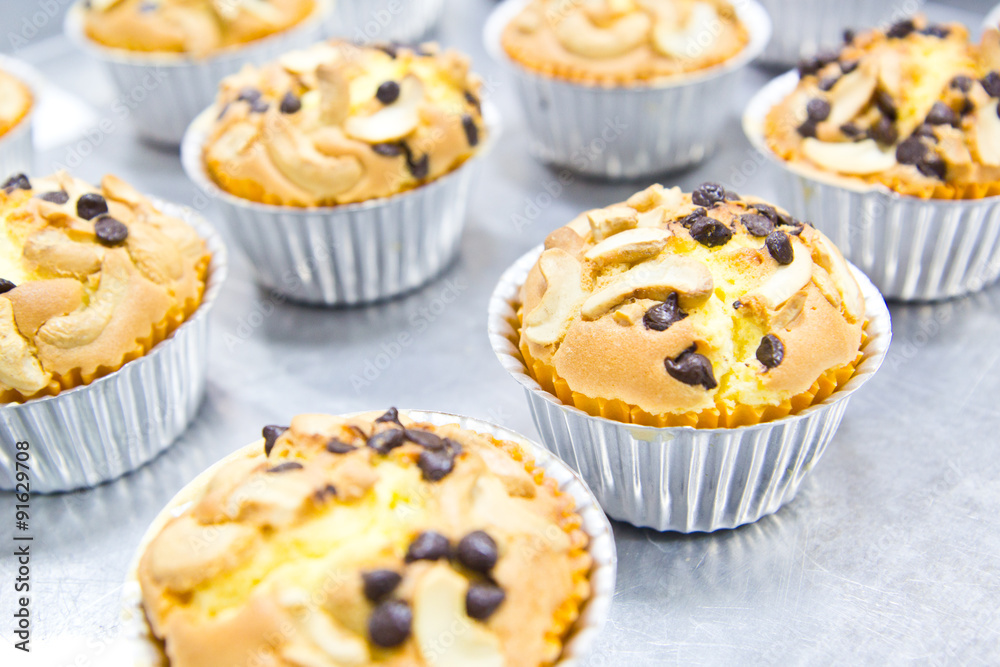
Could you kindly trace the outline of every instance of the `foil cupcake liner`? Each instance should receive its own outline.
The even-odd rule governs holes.
[[[89,39],[84,30],[83,1],[76,3],[66,15],[64,28],[68,37],[82,50],[103,62],[119,93],[113,106],[116,113],[127,114],[137,133],[147,141],[173,147],[180,143],[189,124],[204,108],[214,102],[221,79],[238,71],[246,64],[260,65],[273,60],[287,51],[307,45],[319,39],[322,31],[322,21],[328,10],[325,0],[321,0],[312,16],[288,30],[200,59],[195,59],[178,54],[147,54],[103,46]]]
[[[331,207],[307,208],[259,204],[227,193],[214,183],[206,172],[202,152],[209,127],[219,112],[212,106],[192,123],[182,145],[182,163],[190,179],[218,204],[231,238],[236,241],[253,264],[260,285],[295,302],[334,306],[367,304],[394,297],[424,285],[443,272],[458,255],[469,197],[484,158],[495,143],[502,129],[495,110],[485,103],[483,109],[490,136],[474,156],[454,171],[417,188],[391,197]]]
[[[351,40],[356,45],[380,42],[414,43],[436,28],[443,14],[444,0],[408,0],[401,2],[397,0],[336,0],[332,10],[323,25],[328,36]]]
[[[852,271],[862,289],[866,303],[867,337],[861,348],[862,358],[849,382],[825,400],[789,417],[756,425],[729,429],[659,428],[622,423],[593,416],[563,402],[542,388],[529,374],[517,346],[516,315],[520,289],[543,249],[541,245],[525,254],[502,275],[489,304],[489,334],[494,351],[503,366],[524,388],[542,443],[581,474],[612,518],[662,531],[707,532],[753,523],[793,500],[807,474],[815,467],[837,430],[851,395],[874,375],[884,359],[892,336],[888,309],[875,287],[853,266]]]
[[[981,30],[991,29],[1000,29],[1000,4],[996,4],[986,16],[981,26]]]
[[[485,44],[492,57],[510,72],[521,100],[533,155],[542,162],[589,176],[613,180],[633,179],[683,168],[699,163],[713,153],[729,115],[731,92],[742,70],[762,52],[770,37],[771,25],[765,10],[755,0],[741,0],[736,6],[739,17],[749,29],[751,40],[744,50],[723,64],[697,73],[676,77],[659,84],[607,87],[569,82],[534,72],[509,58],[501,45],[501,35],[506,25],[524,8],[529,0],[506,0],[491,13],[484,31]]]
[[[836,244],[846,258],[865,272],[886,298],[905,301],[935,301],[978,291],[1000,278],[1000,196],[973,200],[939,200],[900,195],[881,185],[867,186],[786,162],[771,151],[764,136],[764,122],[768,112],[795,88],[799,76],[792,70],[770,82],[752,99],[744,114],[743,128],[754,147],[780,167],[788,210],[796,216],[810,221]]]
[[[204,239],[212,256],[203,300],[196,312],[167,338],[143,356],[126,364],[119,370],[93,382],[51,396],[20,403],[0,404],[0,490],[14,490],[18,470],[15,443],[26,440],[30,446],[30,488],[33,493],[54,493],[92,487],[134,471],[160,454],[184,431],[196,415],[204,395],[209,333],[209,314],[227,275],[227,253],[220,237],[204,219],[177,205],[154,201],[159,209],[192,225]]]
[[[41,75],[33,68],[20,60],[0,55],[0,69],[12,75],[27,86],[30,90],[33,98],[32,103],[33,107],[21,121],[0,138],[0,181],[16,173],[32,173],[34,164],[33,121],[34,111],[40,101]]]
[[[823,50],[834,49],[843,45],[843,34],[846,29],[862,29],[880,26],[911,16],[919,11],[925,0],[896,0],[889,2],[866,0],[841,0],[837,2],[826,0],[759,0],[770,16],[773,24],[773,34],[770,42],[759,59],[762,63],[774,66],[793,66],[801,59],[813,56]]]
[[[615,589],[617,569],[617,555],[613,530],[596,497],[577,473],[542,446],[511,430],[474,418],[440,412],[400,409],[400,413],[413,419],[438,425],[455,424],[463,428],[517,443],[546,475],[557,482],[559,490],[573,497],[576,504],[576,512],[582,519],[581,529],[590,537],[588,551],[593,561],[590,578],[592,592],[564,643],[563,652],[553,667],[582,667],[608,619]],[[127,645],[133,667],[167,667],[159,643],[148,624],[143,607],[141,589],[138,579],[139,561],[149,544],[161,531],[168,521],[184,512],[221,467],[247,449],[259,449],[262,445],[259,441],[226,457],[199,475],[179,492],[156,517],[143,537],[133,557],[121,596],[122,641]]]

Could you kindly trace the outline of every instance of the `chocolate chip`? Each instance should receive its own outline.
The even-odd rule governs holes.
[[[399,419],[398,409],[394,407],[390,407],[386,412],[374,420],[374,423],[393,423],[399,425],[401,428],[403,425]]]
[[[949,84],[950,88],[959,90],[964,93],[969,92],[974,82],[972,78],[963,74],[959,74],[952,78]]]
[[[406,430],[406,439],[419,445],[427,449],[436,450],[442,450],[446,448],[446,441],[435,434],[427,431],[412,429]]]
[[[809,119],[818,122],[826,120],[829,116],[831,110],[831,106],[829,102],[820,98],[814,98],[807,103],[806,110]]]
[[[372,46],[377,49],[382,51],[394,59],[398,56],[399,45],[394,43],[379,43]]]
[[[709,207],[713,206],[718,203],[725,201],[725,190],[723,186],[717,183],[709,182],[705,182],[695,189],[692,195],[692,200],[695,205]]]
[[[849,44],[853,42],[856,35],[855,31],[851,29],[845,29],[842,34],[843,40],[845,44]]]
[[[910,34],[915,30],[915,26],[912,20],[906,19],[895,23],[886,31],[886,36],[890,38],[904,38]]]
[[[911,135],[913,137],[925,137],[937,143],[937,138],[931,125],[925,123],[918,126]]]
[[[898,133],[892,121],[887,117],[881,117],[869,130],[869,136],[877,142],[886,146],[890,146],[894,144],[898,138]]]
[[[675,358],[666,358],[664,363],[667,373],[673,378],[685,384],[692,386],[701,385],[707,390],[711,390],[717,386],[711,362],[708,358],[696,352],[697,344],[694,344]]]
[[[0,278],[0,294],[4,294],[16,288],[16,285],[12,282],[8,280]]]
[[[462,538],[456,548],[456,559],[464,566],[470,570],[482,573],[488,573],[496,564],[498,557],[498,548],[496,543],[490,535],[483,531],[475,531]]]
[[[463,130],[464,129],[469,145],[473,147],[479,144],[479,129],[474,118],[470,115],[467,114],[462,117]]]
[[[934,153],[928,153],[922,161],[917,166],[918,171],[924,175],[931,178],[935,178],[942,181],[946,180],[947,166],[945,162],[941,157]]]
[[[743,305],[741,301],[737,300],[732,303],[733,310],[739,310],[742,306]]]
[[[372,150],[377,154],[386,157],[396,157],[404,153],[403,147],[398,143],[380,143],[372,145]]]
[[[788,234],[782,231],[773,231],[766,239],[765,244],[772,257],[781,265],[786,265],[791,264],[794,259],[794,252]]]
[[[776,224],[780,226],[789,226],[800,227],[802,223],[789,214],[782,212],[776,210]]]
[[[391,80],[382,83],[378,88],[376,93],[376,97],[382,104],[387,105],[391,104],[398,100],[400,93],[400,85],[396,82]]]
[[[800,77],[801,78],[815,74],[824,66],[817,58],[805,58],[807,59],[800,60],[797,65],[797,69]]]
[[[372,643],[383,648],[394,648],[404,643],[410,635],[412,623],[412,612],[408,604],[401,600],[389,600],[377,606],[370,617],[368,625],[368,634]]]
[[[442,534],[432,531],[423,531],[410,543],[405,559],[408,563],[420,560],[428,560],[433,561],[450,557],[451,551],[451,546],[447,538]]]
[[[429,155],[427,153],[418,159],[409,158],[407,162],[408,167],[412,175],[416,178],[421,180],[427,177],[429,172]]]
[[[99,194],[93,193],[86,193],[81,195],[77,202],[77,215],[84,220],[90,220],[100,215],[108,213],[108,207],[105,198]]]
[[[719,221],[707,216],[699,217],[691,226],[690,233],[693,239],[708,247],[716,247],[724,245],[731,239],[733,232],[726,225]]]
[[[776,336],[772,334],[768,334],[763,337],[759,346],[756,352],[756,357],[766,368],[771,369],[775,368],[783,362],[784,348],[782,341]]]
[[[378,453],[382,455],[386,455],[393,450],[405,444],[406,439],[404,430],[400,429],[389,429],[376,434],[370,437],[367,442],[367,446],[373,449]]]
[[[774,224],[772,220],[765,216],[760,214],[749,213],[740,216],[740,221],[746,229],[748,233],[758,237],[765,237],[771,233],[774,229]]]
[[[946,125],[944,124],[955,125],[958,123],[958,117],[952,109],[952,108],[942,102],[936,101],[933,105],[926,117],[926,122],[931,125]]]
[[[725,192],[725,199],[728,201],[741,201],[741,197],[736,193],[727,189]]]
[[[110,247],[119,245],[127,239],[129,231],[126,225],[116,219],[106,215],[101,217],[95,222],[94,227],[95,234],[98,240],[104,245]]]
[[[707,209],[701,207],[696,209],[692,212],[680,220],[681,225],[688,229],[692,226],[697,219],[706,216],[707,213]]]
[[[986,92],[992,97],[1000,97],[1000,74],[996,71],[992,71],[983,77],[980,82]]]
[[[268,425],[263,428],[262,433],[265,443],[265,455],[269,456],[278,438],[289,429],[286,426]]]
[[[922,34],[943,39],[947,38],[950,33],[950,29],[946,26],[937,24],[926,27],[919,32]]]
[[[840,63],[841,70],[844,74],[848,74],[852,72],[857,68],[859,64],[859,60],[852,60],[848,61],[844,61]]]
[[[478,111],[476,112],[481,112],[481,103],[479,99],[473,93],[469,91],[465,91],[464,96],[466,101]]]
[[[895,102],[890,94],[883,90],[878,89],[875,94],[874,100],[877,107],[883,115],[893,121],[897,120],[898,116],[898,109]]]
[[[829,91],[834,87],[839,80],[840,76],[834,75],[821,78],[817,84],[818,88],[824,92]]]
[[[454,468],[454,457],[452,453],[448,451],[428,450],[426,449],[419,454],[417,464],[422,473],[422,478],[426,481],[435,482],[439,481],[451,473]]]
[[[466,612],[469,617],[478,620],[487,620],[505,600],[505,592],[493,583],[471,583],[466,596]]]
[[[975,110],[975,106],[973,102],[968,97],[964,97],[962,101],[962,105],[959,111],[959,115],[964,116],[969,114]]]
[[[752,208],[775,224],[778,222],[778,214],[776,209],[772,205],[758,203],[752,205]]]
[[[66,191],[61,190],[44,193],[37,196],[41,199],[58,205],[66,204],[69,200],[69,195]]]
[[[333,437],[328,442],[326,446],[327,451],[334,454],[346,454],[354,451],[358,448],[337,438]]]
[[[796,128],[796,129],[800,136],[808,138],[816,138],[817,134],[817,123],[810,119],[808,119]]]
[[[916,137],[911,136],[898,145],[896,151],[896,159],[898,163],[908,165],[915,165],[921,162],[927,151],[926,146]]]
[[[840,130],[847,138],[855,139],[866,135],[864,131],[852,122],[848,122],[840,126]]]
[[[463,452],[463,449],[460,443],[456,441],[449,438],[445,438],[444,441],[447,449],[452,452],[453,456],[457,456]]]
[[[291,461],[279,464],[266,470],[267,473],[281,473],[296,470],[303,469],[303,464],[296,462]]]
[[[378,602],[387,597],[398,587],[402,580],[402,575],[392,570],[384,569],[362,572],[363,588],[364,594],[369,601]]]
[[[651,308],[644,314],[643,323],[647,329],[658,331],[665,331],[673,324],[682,320],[689,315],[680,310],[678,299],[678,293],[672,292],[663,303],[657,305]]]
[[[252,87],[242,88],[237,98],[237,101],[245,101],[251,104],[260,100],[262,96],[262,92]]]
[[[294,114],[301,110],[301,99],[291,92],[287,92],[282,99],[279,109],[282,114]]]
[[[27,176],[21,172],[10,177],[0,186],[9,194],[15,190],[21,189],[24,190],[31,190],[32,188],[31,184]]]
[[[318,503],[322,503],[331,498],[335,497],[338,494],[336,489],[332,484],[328,484],[323,487],[315,491],[312,495],[313,500]]]
[[[816,59],[820,64],[821,66],[825,66],[831,63],[836,62],[839,58],[839,51],[832,49],[824,49],[816,54]]]
[[[252,104],[250,109],[252,113],[264,113],[271,107],[268,103],[262,100],[257,100],[250,103]]]

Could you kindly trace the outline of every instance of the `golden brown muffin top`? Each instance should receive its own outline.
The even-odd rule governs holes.
[[[545,249],[522,288],[523,322],[520,339],[534,359],[550,365],[572,390],[595,399],[621,400],[654,415],[690,413],[720,407],[775,405],[808,389],[824,372],[854,362],[860,348],[865,307],[861,291],[838,249],[820,232],[759,199],[727,192],[719,184],[705,183],[691,194],[654,185],[619,204],[585,213],[547,237]]]
[[[0,402],[20,401],[86,383],[120,368],[124,363],[141,355],[175,328],[200,304],[209,257],[204,241],[190,226],[157,210],[149,200],[114,175],[105,176],[99,189],[61,172],[45,178],[12,177],[0,187]]]
[[[33,96],[29,88],[20,80],[6,72],[0,70],[0,138],[21,122],[32,108],[33,102]]]
[[[363,665],[402,667],[531,667],[551,663],[560,653],[563,637],[589,593],[587,540],[572,500],[526,458],[521,446],[457,427],[416,422],[396,410],[350,417],[310,414],[296,416],[289,427],[265,426],[264,440],[228,458],[153,539],[140,559],[139,575],[147,617],[173,667],[227,667],[246,664],[254,656],[266,656],[271,667]]]
[[[227,48],[239,46],[288,29],[302,22],[316,10],[317,0],[88,0],[84,7],[85,32],[91,39],[105,46],[139,52],[182,53],[198,57],[204,57]]]
[[[587,83],[620,84],[656,80],[705,69],[723,62],[738,54],[750,42],[748,33],[728,0],[584,0],[578,3],[559,0],[532,0],[502,32],[502,45],[509,57],[531,69],[557,77]]]
[[[767,143],[783,159],[860,183],[881,183],[907,194],[964,197],[975,197],[1000,186],[1000,121],[997,104],[1000,97],[1000,32],[988,29],[979,45],[969,43],[968,32],[961,24],[930,24],[923,16],[894,24],[885,31],[871,30],[853,35],[840,51],[822,55],[799,64],[800,80],[795,90],[768,114],[765,127]]]
[[[454,51],[439,52],[432,43],[415,49],[392,46],[357,47],[346,42],[330,41],[287,54],[265,68],[248,67],[223,82],[217,103],[219,116],[212,126],[203,151],[209,174],[222,188],[238,196],[263,203],[299,206],[322,206],[365,201],[406,191],[452,171],[476,153],[487,139],[479,102],[480,80],[470,72],[468,58]]]

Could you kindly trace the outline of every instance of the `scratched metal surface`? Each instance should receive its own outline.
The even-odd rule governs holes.
[[[1000,344],[1000,286],[975,296],[935,306],[892,306],[896,338],[882,372],[854,398],[839,433],[797,500],[774,517],[735,531],[686,538],[616,525],[620,564],[616,604],[591,665],[668,664],[1000,663]],[[487,0],[451,0],[440,38],[473,54],[477,68],[486,74],[508,127],[476,191],[460,261],[440,280],[407,297],[373,308],[329,311],[273,303],[253,285],[247,263],[235,252],[231,275],[212,317],[214,329],[207,398],[195,424],[168,453],[126,479],[86,492],[32,500],[34,639],[64,642],[67,636],[88,637],[90,664],[101,664],[102,639],[116,636],[118,588],[139,536],[164,503],[188,480],[217,459],[259,436],[261,426],[303,411],[350,411],[395,405],[457,412],[488,419],[533,436],[535,431],[519,388],[496,363],[484,332],[487,298],[503,268],[580,210],[621,200],[639,186],[575,181],[552,195],[554,174],[529,159],[513,93],[479,45],[479,30],[492,3]],[[95,119],[109,118],[111,129],[44,152],[38,170],[78,163],[77,174],[95,180],[108,170],[127,177],[143,190],[182,204],[200,204],[175,155],[142,146],[111,110],[113,94],[101,70],[58,39],[34,44],[22,53],[56,83],[85,100]],[[663,179],[688,189],[709,178],[782,202],[770,166],[761,166],[738,128],[738,113],[768,73],[751,69],[732,94],[732,114],[722,151],[696,171]],[[13,564],[7,549],[13,530],[12,510],[0,512],[0,618],[11,619]],[[977,27],[981,15],[931,5],[932,17],[955,17]],[[0,635],[10,642],[10,621],[0,619]]]

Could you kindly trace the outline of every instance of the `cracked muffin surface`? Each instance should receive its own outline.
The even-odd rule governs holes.
[[[590,594],[588,542],[573,500],[528,459],[520,445],[462,428],[414,421],[403,411],[392,410],[345,417],[304,413],[293,418],[289,427],[265,426],[262,440],[228,457],[192,488],[180,510],[172,512],[142,553],[138,573],[147,618],[172,667],[228,667],[256,661],[274,667],[372,665],[423,667],[531,667],[553,663],[560,654],[564,638]]]
[[[902,194],[924,198],[973,199],[1000,194],[1000,118],[997,113],[1000,96],[1000,32],[986,29],[980,44],[970,43],[967,29],[959,23],[931,24],[923,16],[895,23],[884,31],[872,30],[850,35],[841,51],[824,54],[799,64],[800,79],[797,88],[767,114],[764,130],[767,144],[779,157],[813,174],[828,175],[860,185],[880,184]]]
[[[529,69],[558,78],[585,83],[612,85],[668,80],[673,76],[706,69],[729,60],[749,44],[749,33],[727,0],[587,0],[583,2],[565,2],[561,0],[532,0],[505,28],[501,37],[502,46],[509,57]]]
[[[654,185],[619,204],[585,213],[547,237],[544,251],[522,286],[518,344],[530,373],[547,391],[592,414],[626,422],[660,426],[728,427],[767,421],[790,414],[826,397],[851,376],[862,343],[865,303],[860,289],[838,249],[816,229],[759,199],[730,192],[718,184],[705,183],[691,194]]]
[[[205,57],[226,49],[240,46],[288,29],[302,22],[317,9],[317,0],[89,0],[84,6],[84,29],[90,39],[104,46],[138,52],[187,54],[194,57]]]
[[[0,139],[15,127],[26,117],[33,107],[33,96],[29,88],[21,81],[14,76],[0,69]]]
[[[304,207],[327,206],[366,201],[401,193],[446,175],[477,153],[488,138],[480,107],[480,79],[470,72],[468,58],[452,50],[441,52],[432,43],[413,49],[391,45],[360,47],[341,41],[330,41],[287,54],[263,68],[248,67],[223,81],[217,103],[219,115],[210,128],[202,153],[209,176],[224,190],[239,197],[261,203]]]
[[[0,186],[0,365],[0,402],[22,401],[86,384],[145,354],[186,320],[201,303],[210,256],[201,237],[187,223],[159,212],[149,200],[114,175],[105,176],[99,189],[61,172],[49,177],[28,179],[23,173],[12,177]]]

